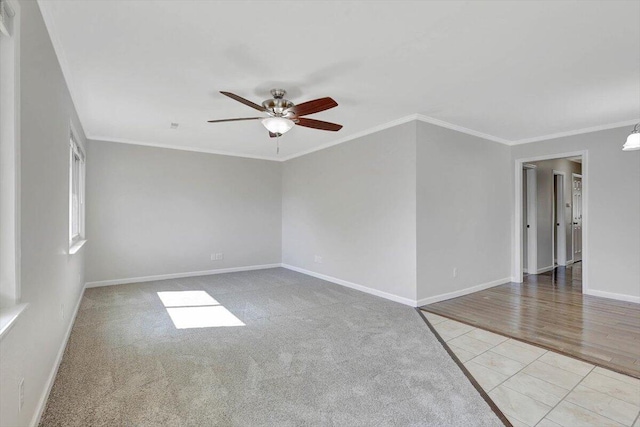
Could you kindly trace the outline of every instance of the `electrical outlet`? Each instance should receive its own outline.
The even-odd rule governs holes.
[[[211,254],[211,259],[212,261],[216,261],[223,260],[224,258],[224,253],[215,253]]]
[[[457,267],[454,267],[453,270],[452,274],[454,278],[457,277]]]
[[[24,378],[21,378],[20,382],[19,383],[19,413],[22,409],[24,404]]]
[[[315,255],[314,260],[315,263],[323,263],[323,260],[321,256],[317,255]]]

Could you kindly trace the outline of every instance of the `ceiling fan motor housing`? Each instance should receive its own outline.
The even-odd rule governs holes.
[[[272,116],[277,117],[291,118],[296,115],[290,109],[296,105],[289,100],[283,99],[287,92],[283,89],[272,89],[271,92],[273,99],[265,100],[262,104],[268,114]]]

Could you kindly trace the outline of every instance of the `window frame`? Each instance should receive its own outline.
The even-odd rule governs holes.
[[[20,238],[20,75],[20,4],[15,0],[1,0],[0,7],[4,7],[5,31],[0,31],[0,185],[0,332],[0,341],[6,336],[18,318],[30,304],[21,302],[20,267],[20,255],[21,251]]]
[[[75,254],[82,246],[86,242],[85,237],[85,227],[86,193],[85,195],[86,157],[83,148],[80,143],[76,132],[72,123],[70,123],[69,140],[70,147],[69,154],[69,248],[70,254]],[[74,184],[76,184],[74,177],[74,167],[76,163],[76,158],[78,159],[77,184],[77,233],[74,233],[74,218],[76,214],[74,207]]]

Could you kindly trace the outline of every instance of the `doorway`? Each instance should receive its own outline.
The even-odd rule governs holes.
[[[583,290],[588,288],[588,274],[587,265],[588,243],[587,165],[587,152],[583,151],[516,160],[516,203],[515,224],[513,281],[522,283],[524,272],[528,274],[528,282],[535,279],[536,275],[563,276],[567,274],[572,275]],[[581,261],[580,265],[573,269],[572,264]],[[579,272],[581,277],[575,277]]]

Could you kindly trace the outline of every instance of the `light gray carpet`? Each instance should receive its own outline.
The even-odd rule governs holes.
[[[41,423],[46,426],[160,426],[425,426],[497,426],[502,424],[412,308],[291,271],[279,268],[266,270],[87,289]],[[247,326],[177,329],[156,292],[204,290]]]

